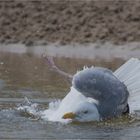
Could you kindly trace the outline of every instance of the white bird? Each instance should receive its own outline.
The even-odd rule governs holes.
[[[50,121],[56,121],[65,122],[78,121],[83,122],[94,121],[98,121],[107,119],[120,116],[124,114],[131,113],[132,113],[137,110],[140,110],[140,103],[139,105],[140,97],[140,60],[139,60],[135,58],[132,58],[128,61],[114,72],[114,74],[111,70],[104,68],[96,67],[86,68],[80,71],[73,76],[72,82],[72,86],[70,91],[66,96],[60,103],[55,106],[51,107],[47,110],[42,112],[42,118],[44,118]]]

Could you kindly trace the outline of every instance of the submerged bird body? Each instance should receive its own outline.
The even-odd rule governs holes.
[[[96,106],[99,112],[101,118],[104,119],[115,117],[121,115],[126,110],[128,102],[128,99],[129,93],[126,86],[116,77],[115,77],[111,71],[105,68],[95,67],[91,67],[79,72],[75,75],[74,75],[72,83],[74,88],[76,89],[84,95],[84,96],[92,98],[98,101],[98,105],[97,103]]]

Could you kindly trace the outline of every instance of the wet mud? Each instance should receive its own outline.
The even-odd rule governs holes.
[[[47,0],[46,1],[42,0],[33,1],[33,0],[28,1],[26,0],[0,0],[0,42],[5,43],[13,43],[21,42],[26,44],[30,46],[37,43],[41,44],[45,44],[49,42],[59,42],[62,44],[68,44],[72,42],[84,43],[91,42],[105,41],[110,41],[117,44],[127,42],[140,41],[140,16],[139,12],[140,8],[140,1],[136,0],[132,1],[128,0],[127,1],[119,0],[106,0],[102,1],[90,0],[85,1],[83,0]]]

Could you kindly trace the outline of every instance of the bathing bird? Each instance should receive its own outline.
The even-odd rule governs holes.
[[[139,96],[140,88],[140,60],[136,58],[132,58],[129,60],[114,72],[106,68],[100,67],[95,67],[85,68],[82,70],[78,72],[73,76],[70,75],[60,70],[54,63],[52,59],[48,58],[47,59],[49,63],[55,71],[64,76],[68,77],[72,83],[72,85],[70,91],[51,113],[49,113],[48,120],[53,121],[77,121],[84,122],[93,121],[97,121],[109,119],[116,117],[118,117],[125,114],[131,113],[135,110],[136,110],[140,109],[140,106],[138,102],[140,99],[140,94]]]

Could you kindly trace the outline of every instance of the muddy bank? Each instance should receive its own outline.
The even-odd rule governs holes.
[[[110,41],[114,43],[119,43],[136,41],[140,41],[140,11],[140,1],[136,0],[132,1],[109,0],[99,1],[90,0],[86,1],[82,0],[78,1],[78,0],[72,1],[74,0],[45,0],[47,1],[40,0],[36,1],[18,0],[2,0],[0,3],[0,43],[15,43],[20,42],[28,44],[26,45],[31,45],[36,42],[38,42],[42,44],[48,42],[57,42],[69,44],[69,43],[74,42],[82,43],[89,42],[106,41]]]

